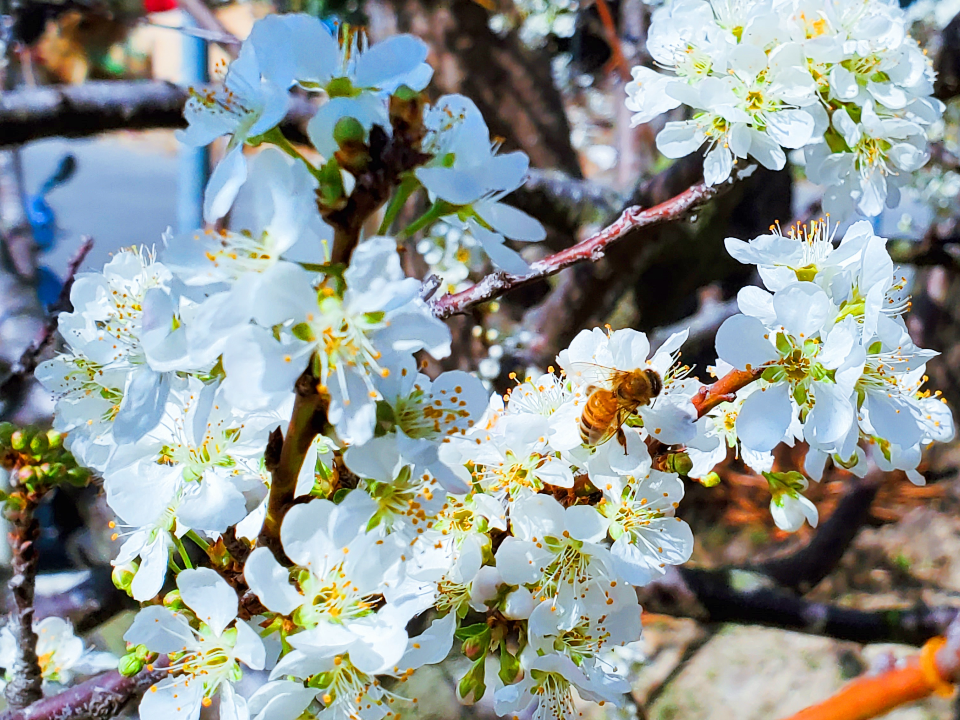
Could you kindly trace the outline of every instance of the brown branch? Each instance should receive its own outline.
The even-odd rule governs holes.
[[[9,668],[12,678],[5,689],[5,696],[9,706],[15,709],[23,708],[42,698],[42,674],[36,650],[38,637],[33,627],[35,583],[39,560],[36,544],[40,534],[39,522],[34,516],[36,501],[25,497],[25,505],[20,511],[7,513],[12,526],[8,537],[12,552],[12,576],[8,584],[13,597],[14,608],[10,615],[10,623],[17,646],[16,655],[13,665]]]
[[[766,576],[737,569],[706,569],[686,567],[668,567],[664,576],[639,589],[638,595],[645,611],[678,617],[689,617],[705,623],[731,623],[766,626],[862,643],[892,642],[918,646],[942,632],[960,613],[957,607],[930,607],[919,605],[909,608],[886,608],[867,611],[810,601],[777,586]]]
[[[186,89],[165,81],[99,81],[76,86],[52,86],[17,89],[0,94],[0,147],[14,146],[45,137],[84,137],[112,130],[166,128],[177,128],[185,126],[182,111],[189,94]],[[290,109],[282,129],[289,138],[299,142],[307,139],[301,127],[314,113],[314,106],[303,97],[292,96]]]
[[[573,246],[531,264],[529,272],[519,275],[497,272],[487,276],[474,285],[458,293],[441,297],[431,303],[434,315],[443,319],[459,314],[476,305],[490,300],[536,280],[548,277],[567,267],[586,261],[595,262],[603,257],[608,247],[620,240],[636,229],[657,225],[679,219],[730,188],[733,181],[717,186],[708,186],[701,182],[665,202],[645,210],[637,206],[627,208],[614,223]]]
[[[733,370],[712,384],[702,387],[691,401],[698,412],[698,417],[702,417],[718,405],[724,402],[729,402],[735,399],[737,391],[760,378],[764,369],[763,367],[746,370]]]
[[[265,453],[265,460],[272,475],[272,479],[264,524],[258,539],[259,544],[269,547],[279,560],[284,559],[280,538],[280,528],[286,512],[293,503],[297,479],[306,453],[315,437],[324,430],[327,420],[328,398],[318,392],[318,380],[309,367],[299,377],[295,386],[295,402],[286,436],[281,438],[278,431],[272,436]]]
[[[145,670],[132,677],[125,677],[115,670],[96,677],[53,696],[38,701],[26,708],[9,710],[0,715],[0,720],[105,720],[116,717],[129,702],[143,694],[147,689],[165,677],[166,671],[158,661],[157,668],[151,671]]]

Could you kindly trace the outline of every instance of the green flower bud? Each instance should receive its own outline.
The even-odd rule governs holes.
[[[163,599],[163,605],[168,608],[174,610],[181,610],[186,607],[182,600],[179,590],[172,590],[166,594]]]
[[[474,663],[472,667],[460,681],[458,684],[457,691],[459,697],[464,704],[472,705],[479,701],[485,693],[486,689],[484,678],[484,661],[482,659]]]
[[[46,436],[49,447],[53,448],[57,448],[62,447],[63,438],[62,434],[52,429],[47,431]]]
[[[128,677],[135,675],[143,668],[144,663],[134,655],[130,654],[122,657],[119,662],[118,669],[121,675]]]
[[[10,440],[11,447],[16,450],[23,450],[26,448],[29,441],[23,430],[17,430],[12,433]]]
[[[419,97],[420,93],[405,85],[401,85],[394,91],[393,96],[403,101],[408,101],[413,100]]]
[[[139,566],[135,561],[127,564],[115,566],[112,571],[111,576],[113,583],[117,589],[124,591],[129,595],[132,595],[131,585]]]
[[[521,678],[522,672],[521,666],[518,658],[510,653],[502,641],[500,644],[500,668],[498,672],[498,676],[505,685],[509,685],[515,683]]]
[[[32,437],[29,444],[31,452],[36,455],[40,455],[49,449],[49,443],[45,434],[39,433]]]
[[[711,472],[699,479],[700,484],[707,488],[714,487],[719,484],[720,484],[721,480],[720,476],[715,472]]]
[[[491,635],[489,629],[484,632],[472,636],[466,639],[462,644],[462,651],[465,656],[473,661],[479,661],[486,655],[490,645]]]
[[[363,126],[359,121],[351,117],[342,117],[336,124],[334,128],[333,135],[335,142],[340,146],[350,143],[363,143],[365,134]]]

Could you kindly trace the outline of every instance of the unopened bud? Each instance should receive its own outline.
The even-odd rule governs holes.
[[[23,450],[27,447],[28,439],[23,430],[16,430],[11,434],[10,443],[11,447],[16,450]]]
[[[86,468],[78,467],[72,467],[67,472],[67,481],[71,484],[78,487],[82,487],[86,485],[90,478],[90,473]]]
[[[182,610],[185,606],[182,600],[179,590],[172,590],[166,594],[163,599],[163,605],[168,608],[174,610]]]
[[[344,117],[336,122],[333,133],[333,137],[338,146],[354,143],[363,143],[365,138],[366,131],[361,123],[353,117]]]
[[[39,455],[49,449],[49,443],[45,434],[39,433],[32,437],[29,444],[31,453]]]
[[[130,595],[132,594],[131,587],[136,573],[139,568],[136,562],[115,566],[112,571],[111,578],[116,588]]]
[[[698,482],[703,486],[708,488],[713,487],[720,484],[721,480],[720,476],[715,472],[711,472],[698,479]]]
[[[135,675],[140,672],[144,665],[143,661],[134,654],[129,654],[122,657],[118,664],[118,670],[121,675],[128,677]]]
[[[473,661],[477,661],[484,657],[489,649],[490,639],[490,632],[488,630],[477,635],[467,638],[462,645],[462,651],[465,656]]]
[[[462,703],[468,705],[474,704],[482,698],[486,690],[484,679],[484,662],[482,659],[476,662],[458,684],[457,690],[458,700]]]
[[[500,649],[500,668],[498,672],[498,676],[505,685],[513,684],[519,680],[522,672],[521,665],[518,658],[509,652],[503,642],[501,642]]]
[[[52,429],[47,431],[46,436],[49,447],[53,448],[57,448],[62,446],[63,439],[63,435]]]
[[[502,613],[507,619],[514,620],[523,620],[528,619],[536,604],[530,591],[521,587],[509,593],[505,599],[502,606]]]

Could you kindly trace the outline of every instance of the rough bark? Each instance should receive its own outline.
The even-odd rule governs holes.
[[[125,677],[114,671],[98,676],[56,695],[41,700],[25,708],[9,710],[0,715],[0,720],[106,720],[116,717],[130,701],[144,693],[149,687],[162,679],[167,671],[159,668],[152,671],[144,671],[132,677]]]
[[[28,502],[27,507],[10,517],[12,526],[9,538],[12,551],[12,576],[8,584],[13,598],[13,610],[10,615],[12,631],[17,643],[17,651],[13,666],[9,668],[12,678],[5,688],[5,697],[10,707],[16,709],[24,708],[42,698],[42,674],[36,650],[38,637],[33,627],[35,583],[39,561],[36,545],[40,533],[39,523],[33,516],[33,504]]]

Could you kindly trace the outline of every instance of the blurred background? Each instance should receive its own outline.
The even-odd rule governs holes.
[[[524,149],[534,166],[527,184],[507,200],[539,218],[549,230],[545,243],[522,249],[528,261],[567,246],[611,220],[627,205],[660,203],[700,179],[699,156],[672,163],[657,154],[653,138],[669,117],[632,129],[623,91],[632,65],[652,65],[643,41],[654,7],[639,0],[281,0],[277,3],[189,0],[0,0],[0,419],[48,424],[53,400],[33,383],[20,357],[42,335],[85,237],[94,243],[79,269],[96,270],[121,246],[160,245],[164,230],[189,230],[201,225],[202,188],[220,149],[186,149],[174,138],[188,87],[216,81],[256,19],[272,12],[307,12],[331,21],[365,26],[373,40],[410,31],[430,43],[435,93],[464,93],[476,102],[505,150]],[[712,488],[691,482],[680,512],[699,540],[691,564],[645,592],[645,639],[622,656],[633,669],[634,701],[624,716],[665,720],[757,720],[787,715],[830,695],[847,680],[912,652],[960,610],[960,455],[956,445],[936,448],[925,460],[926,487],[914,487],[899,473],[857,478],[833,469],[809,495],[820,507],[821,527],[786,536],[769,519],[767,483],[731,457]],[[736,291],[758,279],[724,253],[723,237],[752,238],[778,220],[782,226],[819,217],[819,189],[805,180],[801,157],[779,172],[760,170],[690,219],[637,232],[597,263],[581,265],[452,320],[455,353],[440,367],[474,370],[500,392],[529,367],[544,368],[580,329],[607,323],[646,331],[656,345],[681,325],[692,328],[683,359],[705,377],[717,327],[736,310]],[[929,365],[932,388],[940,388],[955,409],[960,402],[960,67],[960,0],[919,0],[906,6],[914,36],[928,49],[939,73],[937,95],[949,106],[943,123],[934,129],[933,157],[897,206],[873,221],[912,285],[910,327],[917,343],[943,353]],[[39,614],[65,614],[100,646],[123,651],[121,636],[130,621],[129,602],[110,582],[109,511],[93,487],[61,492],[44,506]],[[468,239],[437,225],[410,245],[410,269],[422,277],[432,271],[453,291],[487,271]],[[403,715],[425,718],[493,717],[489,705],[461,709],[453,693],[459,668],[442,665],[421,670]],[[936,698],[893,713],[897,719],[960,718],[960,703]],[[242,195],[227,223],[241,230],[252,217],[251,199]],[[302,133],[306,109],[296,107],[287,121],[290,137]],[[804,448],[782,448],[781,468],[798,467]]]

